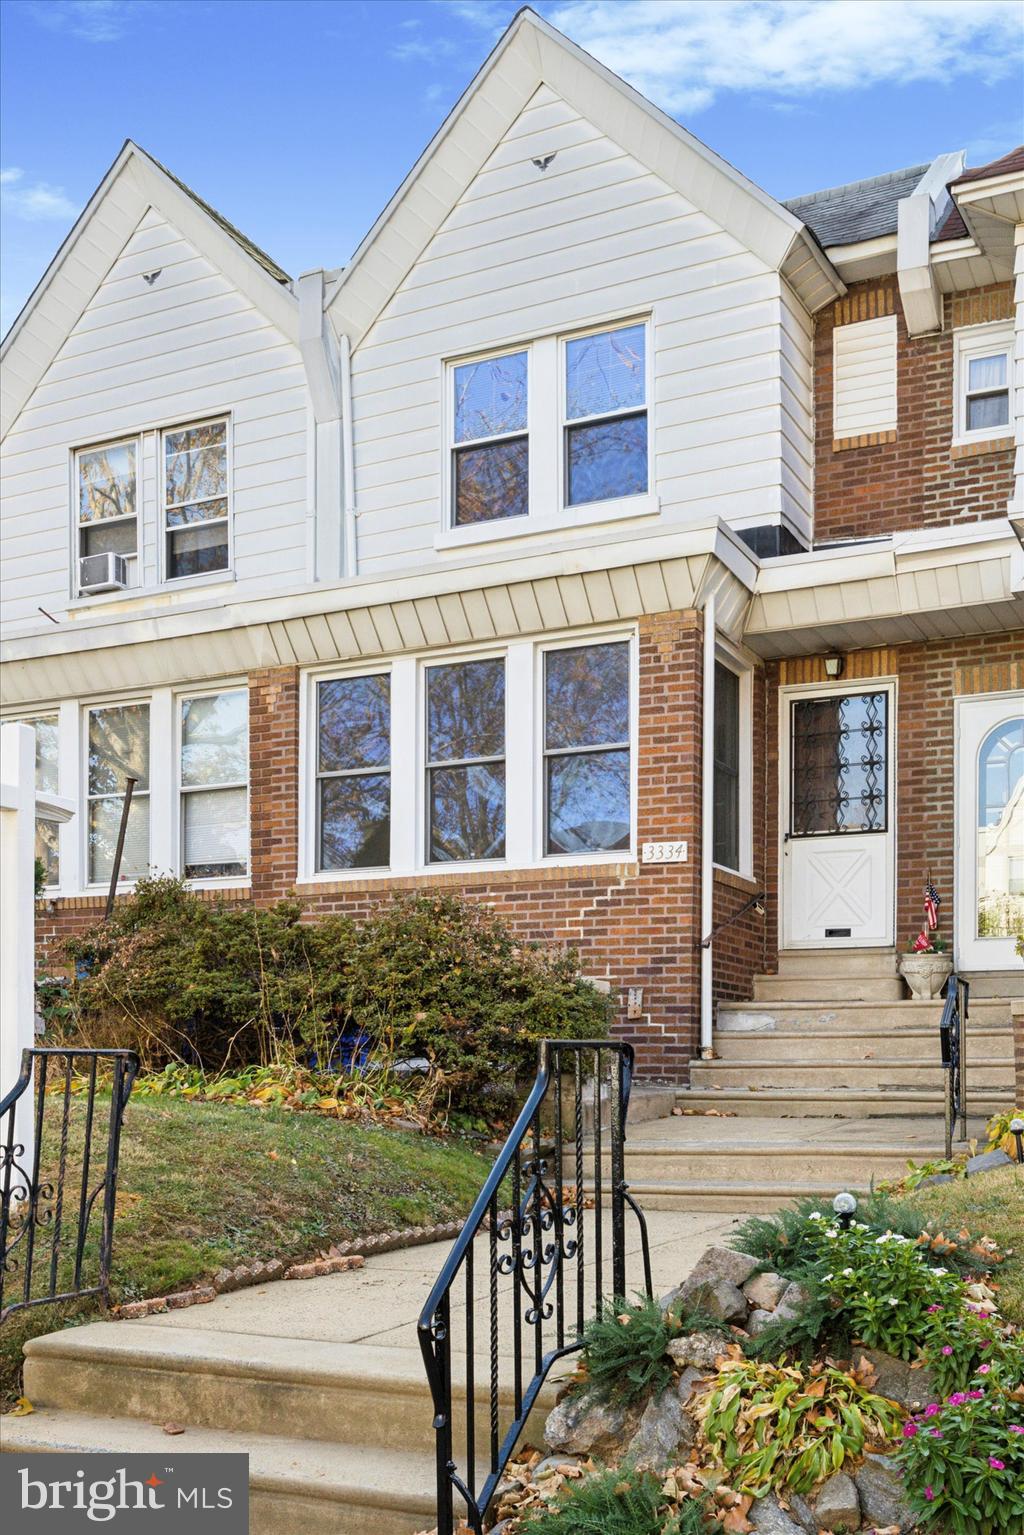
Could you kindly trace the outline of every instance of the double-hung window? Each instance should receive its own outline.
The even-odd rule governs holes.
[[[321,681],[316,686],[317,753],[316,772],[316,866],[318,870],[386,868],[390,861],[390,678],[386,673]]]
[[[529,509],[528,352],[523,350],[458,365],[451,370],[453,438],[451,457],[453,524],[463,526],[527,515]]]
[[[501,859],[505,853],[505,659],[479,659],[426,668],[427,803],[428,807],[427,857],[429,862]]]
[[[1011,389],[1013,342],[1012,324],[999,324],[963,328],[955,333],[956,412],[955,437],[966,442],[1009,436],[1011,429]]]
[[[550,855],[627,849],[630,844],[630,646],[624,641],[548,650],[544,658],[545,852]]]
[[[646,398],[646,326],[640,322],[569,339],[564,343],[565,375],[565,500],[569,506],[646,494],[648,487],[648,440]]]
[[[181,846],[181,869],[187,879],[244,877],[248,869],[248,694],[244,688],[180,699],[181,738],[180,779]]]
[[[35,785],[37,792],[54,795],[58,794],[58,716],[47,716],[29,719],[22,722],[33,728],[35,735]],[[44,882],[47,887],[56,887],[59,883],[58,825],[38,818],[35,824],[35,858],[42,865]]]
[[[79,450],[75,456],[77,491],[77,543],[78,565],[76,590],[88,587],[112,588],[117,585],[134,585],[138,546],[138,443],[133,437],[96,447]]]
[[[128,776],[136,780],[127,825],[119,876],[129,880],[145,874],[149,866],[150,842],[149,795],[150,754],[150,711],[147,702],[94,707],[88,710],[87,825],[89,883],[107,883],[112,871]]]
[[[165,579],[172,580],[225,570],[229,563],[229,485],[227,421],[223,419],[164,431],[162,437],[164,477]]]

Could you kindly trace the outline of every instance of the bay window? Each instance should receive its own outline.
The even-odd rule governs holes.
[[[134,573],[138,552],[138,443],[134,437],[78,451],[75,456],[77,495],[77,557],[76,591],[91,585],[135,584]],[[111,572],[109,562],[89,558],[108,555],[119,556],[125,561],[124,581],[120,581],[116,571]]]
[[[433,666],[426,668],[428,849],[428,862],[498,859],[505,855],[505,664],[504,659],[483,659]]]
[[[646,328],[642,322],[569,339],[565,342],[565,501],[571,506],[645,494],[648,489],[648,452],[646,398]]]
[[[628,849],[630,842],[630,665],[627,641],[548,650],[544,658],[544,739],[545,853],[562,854]]]
[[[192,879],[244,877],[248,870],[248,695],[244,688],[180,699],[180,866],[184,877]]]
[[[316,870],[386,868],[390,860],[390,678],[386,673],[321,681],[316,685]]]
[[[220,420],[163,431],[165,579],[172,580],[225,570],[229,563],[229,504],[227,420]]]
[[[136,779],[128,820],[120,870],[122,879],[134,879],[146,873],[150,862],[149,778],[150,772],[150,714],[148,702],[94,707],[88,710],[87,815],[88,874],[89,884],[106,883],[111,875],[128,776]]]
[[[528,355],[525,350],[458,365],[451,370],[453,393],[452,497],[454,525],[461,526],[526,515],[529,509]]]

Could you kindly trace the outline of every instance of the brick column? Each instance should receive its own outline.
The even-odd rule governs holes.
[[[250,798],[252,895],[255,904],[270,904],[292,892],[298,876],[299,719],[299,679],[297,666],[254,671],[249,677],[250,723]]]
[[[1011,1014],[1013,1033],[1016,1094],[1013,1107],[1024,1109],[1024,999],[1014,999],[1011,1003]]]

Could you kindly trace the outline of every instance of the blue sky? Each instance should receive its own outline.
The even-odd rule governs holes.
[[[134,138],[265,248],[290,272],[343,264],[517,9],[514,0],[2,0],[2,283],[2,326],[5,330],[126,137]],[[1022,7],[1015,0],[541,0],[534,7],[643,91],[770,192],[781,198],[928,159],[940,151],[966,147],[970,163],[982,163],[1024,139],[1022,119]]]

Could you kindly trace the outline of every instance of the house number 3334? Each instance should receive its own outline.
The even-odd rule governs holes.
[[[686,841],[653,841],[642,843],[641,848],[641,862],[646,863],[681,863],[687,861],[688,853],[688,845]]]

